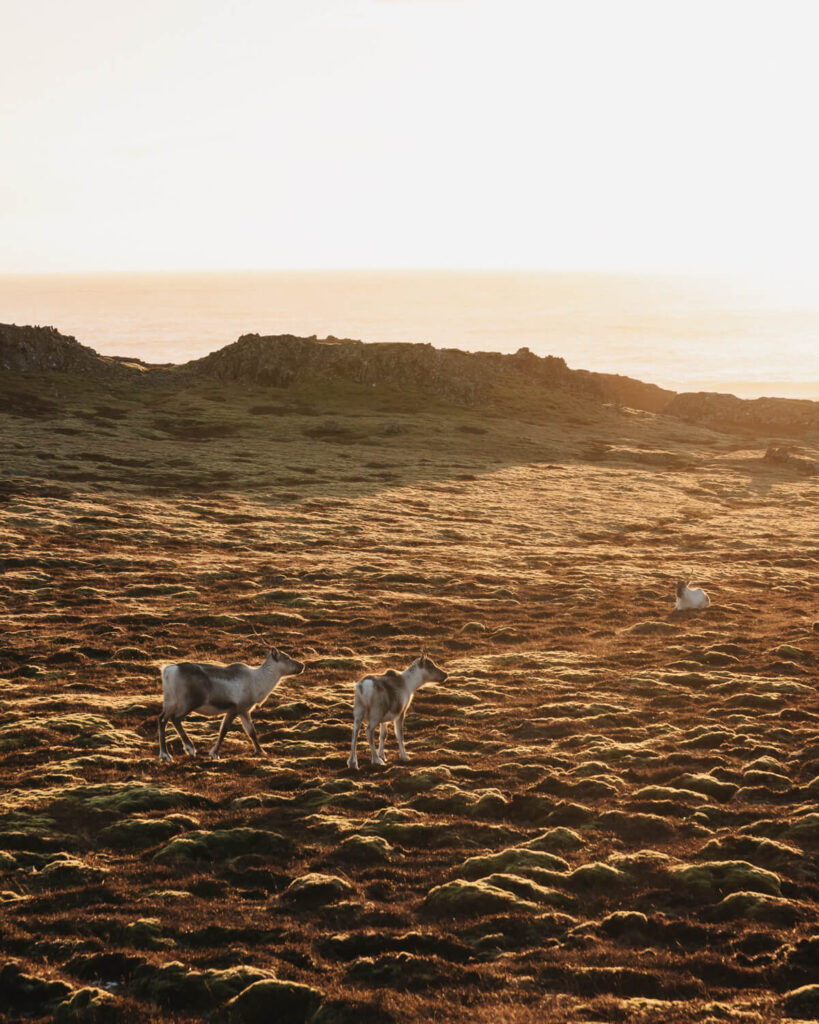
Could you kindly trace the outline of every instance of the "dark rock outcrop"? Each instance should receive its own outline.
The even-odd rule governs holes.
[[[27,373],[54,371],[99,377],[121,378],[136,372],[98,354],[92,349],[78,342],[74,337],[63,335],[53,327],[23,326],[0,324],[0,370]]]
[[[513,355],[434,348],[431,344],[371,343],[329,337],[323,340],[286,335],[264,337],[250,333],[236,342],[201,359],[185,364],[179,369],[220,379],[284,387],[308,380],[312,382],[342,379],[365,385],[409,385],[428,388],[431,394],[465,404],[473,404],[487,397],[498,383],[518,384],[523,380],[600,395],[594,383],[569,369],[562,358],[550,356],[540,357],[524,349]]]
[[[819,430],[819,402],[797,399],[775,398],[742,399],[729,394],[701,392],[677,394],[663,411],[683,420],[730,432],[771,435],[802,435]]]
[[[530,385],[567,390],[593,399],[658,412],[667,405],[673,392],[623,376],[570,369],[562,357],[539,356],[524,347],[514,354],[436,348],[426,343],[368,343],[347,339],[249,334],[202,358],[176,367],[152,365],[136,358],[105,357],[51,327],[22,327],[0,324],[0,369],[25,373],[56,371],[102,378],[163,379],[170,373],[186,373],[252,385],[287,387],[304,382],[329,384],[340,379],[366,386],[391,385],[427,389],[430,395],[464,405],[473,405],[498,394],[499,386],[512,398],[516,389]]]

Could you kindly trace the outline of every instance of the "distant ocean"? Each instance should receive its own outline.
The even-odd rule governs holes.
[[[678,390],[720,390],[750,397],[773,395],[819,399],[819,296],[792,302],[747,282],[681,277],[591,273],[416,271],[307,271],[299,272],[192,272],[0,276],[0,323],[51,325],[106,354],[133,356],[152,362],[184,362],[230,343],[243,333],[337,336],[372,341],[429,342],[439,347],[512,352],[525,345],[538,354],[562,355],[571,367],[625,374]]]

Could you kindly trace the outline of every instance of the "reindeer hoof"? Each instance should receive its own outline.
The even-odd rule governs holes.
[[[219,760],[219,755],[218,751],[212,750],[209,753],[209,757],[213,760]]]
[[[357,760],[354,760],[350,758],[347,762],[347,768],[354,770],[358,770],[359,765]]]
[[[407,755],[401,755],[400,754],[399,759],[402,763],[407,763],[410,759],[411,758]]]
[[[173,757],[169,753],[165,752],[159,754],[159,760],[168,763],[173,763]]]
[[[185,747],[185,751],[189,756],[193,757],[196,755],[196,751],[194,747],[190,746],[192,747]]]
[[[385,759],[377,757],[372,760],[373,765],[383,766],[387,765]]]

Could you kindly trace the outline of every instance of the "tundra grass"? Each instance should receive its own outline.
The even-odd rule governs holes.
[[[433,392],[321,386],[254,391],[160,376],[130,391],[59,377],[0,381],[0,545],[0,774],[0,899],[3,905],[0,1019],[148,1021],[279,1018],[313,1022],[768,1021],[810,1015],[819,957],[819,728],[815,512],[819,483],[763,460],[769,438],[742,441],[661,416],[602,406],[563,392],[500,393],[490,409],[453,408]],[[178,659],[261,662],[268,642],[307,662],[304,675],[285,680],[255,717],[267,758],[257,760],[238,726],[228,732],[220,762],[185,757],[174,735],[171,766],[156,759],[161,663]],[[409,765],[400,764],[390,736],[387,768],[372,768],[362,742],[359,773],[347,770],[353,685],[365,672],[405,667],[424,644],[450,680],[420,691],[406,720]],[[705,612],[673,614],[673,581],[690,571],[714,602]],[[200,751],[209,749],[217,723],[191,715],[189,733]]]

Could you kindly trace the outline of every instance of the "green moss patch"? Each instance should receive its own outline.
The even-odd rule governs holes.
[[[180,815],[169,815],[168,817],[155,819],[143,818],[131,818],[116,823],[104,829],[99,833],[98,840],[103,845],[115,848],[140,850],[158,845],[187,828],[195,828],[195,821]]]
[[[87,885],[99,882],[108,874],[107,869],[90,865],[77,858],[71,857],[65,857],[48,863],[36,874],[35,879],[39,885],[57,888],[68,888]]]
[[[725,893],[745,891],[758,892],[781,897],[780,880],[776,874],[741,860],[714,861],[693,865],[683,865],[671,868],[669,875],[671,881],[679,889],[699,899],[713,899]]]
[[[465,810],[470,817],[477,818],[501,819],[507,816],[509,806],[509,802],[498,789],[487,789],[480,793],[477,798],[470,801],[467,795],[468,805]]]
[[[588,806],[569,801],[558,801],[551,812],[547,816],[547,822],[552,825],[570,827],[587,825],[596,818],[596,812]]]
[[[544,832],[530,840],[520,844],[522,847],[537,850],[541,850],[554,853],[575,851],[586,845],[586,841],[575,830],[565,827],[555,827]]]
[[[77,787],[66,792],[65,796],[70,799],[79,801],[96,810],[126,814],[173,809],[179,807],[203,806],[209,803],[204,798],[172,787],[163,787],[140,783],[108,783],[99,785]]]
[[[671,801],[689,806],[696,806],[710,802],[706,794],[692,790],[655,785],[643,787],[633,793],[633,799],[638,800],[659,802],[660,801]]]
[[[644,942],[649,932],[649,920],[646,914],[635,911],[614,911],[602,919],[599,924],[599,930],[605,934],[617,939],[633,937]]]
[[[485,885],[498,889],[503,889],[528,902],[558,908],[564,910],[571,909],[574,903],[574,899],[553,888],[539,884],[531,879],[523,878],[518,875],[509,873],[497,873],[481,879]]]
[[[158,949],[172,947],[174,941],[163,936],[161,921],[157,918],[142,918],[128,924],[125,929],[125,936],[130,943],[137,948],[146,949]]]
[[[626,812],[614,810],[601,815],[597,823],[598,827],[611,832],[626,840],[637,842],[650,842],[654,840],[662,841],[671,837],[675,831],[673,825],[660,815],[635,812]]]
[[[576,867],[568,876],[571,883],[577,887],[599,887],[604,890],[608,887],[618,887],[631,879],[629,873],[617,867],[599,862],[593,862]]]
[[[274,1021],[278,1024],[302,1024],[316,1013],[323,999],[323,992],[308,985],[274,979],[259,980],[245,988],[224,1007],[224,1017],[233,1024],[270,1024]]]
[[[770,653],[788,661],[793,661],[804,664],[812,663],[814,659],[812,654],[802,648],[789,644],[782,644],[772,649]]]
[[[814,841],[819,840],[819,812],[811,812],[799,818],[785,830],[784,836],[798,841]]]
[[[775,926],[790,927],[803,918],[804,910],[792,900],[757,892],[737,891],[726,896],[713,908],[712,913],[715,920],[724,921],[740,919],[766,923]]]
[[[260,981],[272,979],[271,972],[247,965],[240,965],[223,970],[213,970],[205,972],[207,983],[213,998],[218,1004],[233,998],[249,986]]]
[[[730,800],[739,788],[736,784],[722,781],[708,774],[684,774],[675,779],[675,784],[685,790],[701,793],[723,802]]]
[[[569,865],[564,859],[545,851],[522,847],[511,847],[497,853],[472,857],[466,860],[456,871],[458,876],[470,880],[475,880],[499,872],[504,872],[525,875],[533,870],[547,871],[551,873],[560,873],[569,871]]]
[[[767,838],[759,838],[751,836],[732,835],[709,841],[697,855],[709,860],[730,859],[735,860],[740,859],[761,867],[778,872],[784,872],[804,880],[816,878],[816,869],[811,859],[804,856],[799,849],[783,842]]]
[[[551,797],[529,792],[514,795],[510,801],[506,814],[510,820],[524,826],[541,826],[553,820],[555,802]]]
[[[54,818],[36,811],[19,810],[3,815],[0,819],[0,849],[48,849],[68,843],[70,839],[62,833]]]
[[[154,860],[164,865],[182,861],[219,861],[252,854],[279,856],[289,853],[290,843],[280,833],[244,827],[231,829],[208,831],[201,830],[190,832],[171,841],[154,855]]]
[[[337,902],[353,893],[354,889],[352,885],[344,879],[334,875],[319,873],[308,873],[294,880],[287,888],[282,895],[282,900],[298,906],[320,907]]]
[[[86,987],[78,990],[67,1000],[57,1006],[54,1015],[54,1024],[115,1024],[120,1018],[120,1004],[114,996],[102,989],[94,987]]]
[[[540,908],[539,904],[523,899],[511,892],[488,884],[484,881],[470,881],[459,879],[433,888],[429,891],[422,905],[426,911],[444,917],[458,917],[521,911],[536,913]]]
[[[392,857],[395,851],[388,841],[381,836],[354,834],[343,839],[333,853],[333,857],[354,863],[367,864],[388,862]]]
[[[749,769],[744,772],[743,777],[744,789],[754,787],[762,787],[774,792],[784,792],[792,788],[792,783],[790,779],[781,773],[767,770]]]
[[[178,960],[160,965],[144,964],[133,972],[130,988],[134,995],[170,1010],[178,1010],[186,1013],[215,1008],[231,999],[254,983],[274,978],[271,972],[247,966],[239,966],[224,970],[192,970]]]
[[[444,783],[452,783],[454,779],[451,771],[447,767],[441,766],[440,767],[422,768],[408,771],[395,777],[393,781],[393,787],[396,792],[413,794],[427,792]]]

